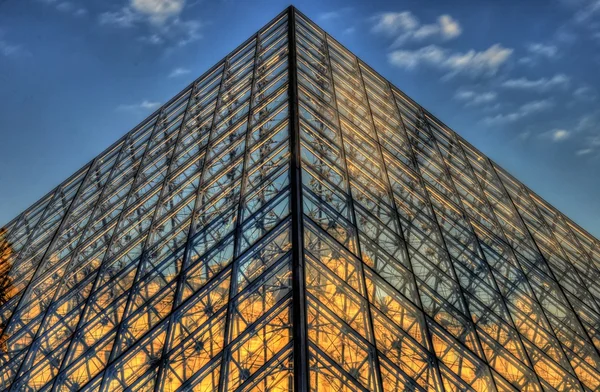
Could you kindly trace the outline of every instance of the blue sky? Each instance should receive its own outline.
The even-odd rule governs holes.
[[[297,1],[296,6],[380,73],[514,175],[593,234],[600,237],[600,75],[600,0],[455,1],[317,1]],[[0,225],[7,222],[111,144],[289,5],[287,1],[129,0],[0,0]]]

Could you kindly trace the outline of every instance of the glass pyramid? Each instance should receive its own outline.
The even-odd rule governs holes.
[[[599,391],[600,376],[600,243],[398,90],[291,6],[133,130],[5,227],[0,234],[0,389],[14,391],[451,391]]]

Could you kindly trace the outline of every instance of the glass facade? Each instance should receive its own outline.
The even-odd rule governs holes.
[[[0,231],[0,389],[14,391],[443,391],[599,391],[600,370],[600,242],[568,219],[388,82],[291,6],[132,131]]]

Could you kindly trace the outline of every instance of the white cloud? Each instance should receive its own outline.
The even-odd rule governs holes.
[[[421,41],[431,37],[438,37],[445,40],[449,40],[457,37],[462,33],[462,29],[459,23],[449,15],[440,15],[436,23],[422,25],[418,19],[408,10],[403,12],[390,12],[377,15],[371,19],[374,23],[371,31],[377,33],[382,33],[395,39],[392,46],[397,47],[409,41]]]
[[[324,12],[318,15],[318,19],[322,21],[326,21],[343,18],[341,17],[354,9],[351,7],[342,7],[342,8],[332,11]]]
[[[447,76],[451,76],[461,73],[469,74],[474,76],[481,75],[494,75],[498,70],[510,57],[513,51],[512,49],[505,48],[498,44],[496,44],[483,51],[470,50],[464,53],[454,52],[435,45],[431,45],[415,50],[398,50],[391,52],[388,56],[389,62],[393,65],[403,68],[412,69],[422,64],[448,71]]]
[[[543,92],[555,88],[567,88],[570,82],[570,78],[563,74],[558,74],[550,78],[542,78],[533,80],[525,78],[511,79],[505,81],[501,84],[504,88],[523,90],[533,90]]]
[[[73,8],[73,4],[69,2],[62,2],[58,4],[56,8],[60,11],[63,12],[70,12]]]
[[[575,42],[578,38],[578,35],[574,32],[570,30],[569,26],[563,25],[555,32],[554,37],[559,43],[567,44],[571,44]]]
[[[391,64],[402,68],[411,69],[423,63],[446,68],[442,64],[447,60],[448,54],[446,50],[434,45],[430,45],[416,50],[397,50],[389,53],[388,58]]]
[[[191,72],[189,69],[179,67],[177,68],[176,68],[170,73],[168,77],[171,78],[173,78],[188,74]]]
[[[138,37],[138,41],[154,45],[159,45],[170,42],[175,47],[182,47],[202,38],[201,29],[204,25],[199,20],[184,20],[179,17],[186,4],[186,0],[129,0],[129,4],[118,11],[100,13],[98,20],[100,24],[120,28],[129,28],[147,26],[148,34]]]
[[[462,33],[462,29],[459,23],[450,16],[448,15],[443,15],[439,17],[439,22],[441,29],[442,36],[448,39],[458,37]]]
[[[0,29],[0,55],[7,57],[18,57],[30,54],[20,45],[10,42],[3,38],[5,32]]]
[[[74,11],[73,15],[77,17],[81,17],[87,15],[88,11],[86,9],[80,8],[75,11]]]
[[[499,44],[495,44],[486,50],[481,52],[478,52],[471,50],[465,53],[458,53],[451,55],[448,59],[448,64],[450,68],[457,70],[465,69],[479,73],[486,73],[495,74],[499,67],[506,62],[511,55],[513,51],[512,49],[504,48]]]
[[[23,48],[19,45],[17,45],[11,44],[1,39],[0,40],[0,52],[3,56],[10,57],[17,56],[21,53],[22,53]]]
[[[527,46],[528,51],[533,54],[539,56],[550,58],[554,58],[558,56],[558,47],[554,45],[551,45],[539,43],[532,43]]]
[[[585,134],[600,135],[600,115],[600,111],[596,111],[588,114],[582,115],[574,128],[575,131]],[[592,145],[600,147],[600,136],[596,138],[590,138],[590,142]]]
[[[592,153],[600,153],[600,109],[581,116],[579,120],[573,129],[575,133],[582,135],[582,139],[580,142],[580,146],[579,154],[576,152],[577,155],[586,155]]]
[[[518,63],[523,64],[528,66],[532,66],[535,65],[536,61],[531,57],[530,56],[526,56],[519,59],[518,58]]]
[[[408,11],[406,11],[397,13],[391,12],[381,14],[372,18],[376,22],[371,31],[378,33],[383,33],[389,35],[394,35],[398,33],[415,30],[420,24],[417,18]]]
[[[581,2],[580,9],[576,13],[574,19],[576,23],[583,24],[588,22],[594,18],[597,13],[600,13],[600,0],[586,0]]]
[[[200,31],[203,25],[200,21],[192,20],[184,21],[177,18],[171,25],[169,30],[171,35],[179,37],[177,42],[177,46],[182,47],[201,39],[203,37]]]
[[[349,27],[343,30],[342,34],[347,35],[353,34],[356,30],[357,29],[353,26],[351,27]]]
[[[165,42],[164,41],[164,40],[160,35],[156,34],[149,34],[151,35],[139,37],[141,38],[138,39],[142,42],[153,45],[160,45]]]
[[[600,155],[600,129],[600,110],[596,110],[581,116],[579,120],[573,128],[573,135],[582,135],[578,138],[579,150],[574,154],[581,156],[591,154]]]
[[[548,98],[544,100],[532,101],[524,104],[516,110],[512,112],[499,114],[495,116],[484,117],[483,122],[488,125],[500,125],[515,122],[523,118],[549,109],[554,106],[554,102]]]
[[[340,13],[337,11],[329,11],[331,12],[327,12],[321,13],[318,17],[318,19],[323,20],[327,20],[336,19],[340,17]]]
[[[551,137],[554,142],[560,142],[565,140],[569,138],[570,134],[570,132],[566,130],[562,129],[556,129],[552,131],[551,130],[550,135]]]
[[[585,101],[592,101],[596,99],[596,93],[594,89],[588,86],[584,86],[577,88],[573,93],[574,97],[580,100]]]
[[[456,91],[455,97],[456,99],[464,101],[470,100],[478,94],[473,91],[467,90]]]
[[[160,25],[164,23],[167,19],[178,16],[183,10],[185,5],[186,0],[131,0],[130,5],[132,9],[143,15],[147,16],[152,23],[155,23]]]
[[[471,90],[460,90],[456,92],[454,98],[460,101],[465,102],[466,106],[473,106],[485,104],[493,102],[497,99],[497,94],[494,92],[483,92],[479,93]]]
[[[160,103],[146,100],[143,100],[142,102],[134,104],[127,104],[119,105],[116,110],[125,111],[146,111],[155,109],[160,106]]]
[[[99,23],[102,25],[111,25],[117,27],[124,28],[128,28],[133,27],[135,23],[139,22],[141,19],[140,15],[128,7],[125,7],[120,10],[113,12],[105,12],[99,15]]]
[[[410,39],[417,40],[423,40],[430,37],[440,33],[440,29],[439,26],[432,24],[423,25],[417,29],[411,32],[401,36],[397,38],[394,44],[399,45]]]
[[[518,140],[519,139],[523,141],[527,141],[526,140],[530,139],[531,135],[531,131],[523,131],[525,132],[521,132],[518,136]]]
[[[185,0],[129,0],[129,4],[117,11],[111,12],[105,12],[99,15],[99,22],[103,24],[126,28],[130,27],[139,22],[144,21],[149,23],[158,27],[164,27],[165,23],[170,20],[176,20],[183,10],[186,2]]]
[[[560,57],[559,49],[556,45],[540,43],[529,43],[526,47],[528,53],[517,61],[523,65],[531,66],[538,65],[540,61],[554,59]],[[559,42],[559,37],[555,39]]]
[[[61,12],[66,14],[70,14],[77,17],[82,17],[88,13],[87,9],[77,5],[69,1],[45,0],[37,0],[40,2],[53,7],[57,10]]]
[[[554,101],[547,99],[542,100],[532,101],[521,106],[520,110],[524,115],[528,115],[546,110],[554,106]]]

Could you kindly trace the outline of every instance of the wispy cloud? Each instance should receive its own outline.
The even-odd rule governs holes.
[[[184,9],[186,0],[129,0],[129,4],[116,11],[109,12],[105,12],[99,15],[99,20],[101,24],[112,25],[125,28],[132,27],[136,22],[145,21],[158,26],[163,26],[167,21],[178,17]],[[44,1],[54,1],[52,0],[41,0]]]
[[[120,10],[112,12],[104,12],[99,15],[98,20],[101,25],[108,25],[117,27],[122,28],[129,28],[134,26],[134,24],[138,22],[142,19],[139,14],[134,11],[129,7],[125,7]]]
[[[545,92],[555,88],[565,88],[569,86],[570,82],[570,78],[564,74],[558,74],[550,78],[529,79],[525,78],[509,79],[501,83],[502,87],[510,89],[523,90],[533,90],[541,92]]]
[[[537,113],[542,112],[551,108],[556,104],[550,99],[546,99],[542,100],[532,101],[522,105],[516,110],[511,112],[498,114],[499,115],[485,117],[482,122],[487,125],[501,125],[515,122],[521,119]]]
[[[175,78],[184,75],[189,74],[191,71],[188,69],[179,67],[174,69],[173,70],[169,75],[168,77],[171,78]]]
[[[600,135],[596,134],[591,136],[586,137],[583,142],[583,146],[576,150],[575,155],[580,157],[592,155],[597,155],[597,153],[600,153]]]
[[[393,13],[395,12],[390,12],[381,14],[374,17],[371,19],[375,22],[371,30],[376,33],[383,33],[392,36],[397,34],[415,30],[419,27],[420,23],[416,17],[408,11]]]
[[[466,106],[476,106],[486,104],[493,102],[497,99],[497,94],[494,92],[476,92],[472,90],[465,90],[463,89],[456,92],[454,98],[459,101],[464,102]]]
[[[316,17],[321,21],[327,21],[332,20],[339,19],[346,14],[351,11],[352,11],[352,7],[342,7],[342,8],[335,10],[321,13]]]
[[[557,46],[549,44],[537,43],[532,43],[527,46],[527,49],[531,54],[548,58],[552,59],[557,57],[559,53]]]
[[[17,56],[21,53],[23,53],[23,49],[21,45],[17,45],[9,43],[6,41],[0,38],[0,54],[7,57],[13,57]]]
[[[141,42],[152,45],[159,45],[164,44],[165,40],[160,34],[153,34],[155,33],[144,36],[140,36],[139,39]]]
[[[591,146],[596,148],[600,148],[600,135],[596,135],[588,138],[587,141]]]
[[[340,17],[340,13],[337,11],[328,11],[330,12],[325,12],[320,14],[317,19],[324,20],[322,21],[327,20],[336,19]]]
[[[596,111],[589,112],[581,116],[572,129],[573,138],[579,147],[575,152],[575,156],[585,156],[589,155],[600,156],[600,110],[594,110]]]
[[[353,34],[356,30],[357,29],[353,26],[352,26],[343,30],[342,34],[347,35]]]
[[[513,51],[512,49],[502,47],[500,44],[496,44],[483,51],[478,51],[472,50],[462,53],[445,49],[435,45],[431,45],[415,50],[398,50],[391,52],[388,56],[389,62],[393,65],[407,69],[413,69],[421,65],[425,65],[443,70],[448,72],[446,77],[450,77],[460,73],[467,74],[473,76],[488,75],[492,75],[496,74],[498,70],[510,57]]]
[[[578,11],[575,13],[574,20],[576,23],[583,24],[587,23],[593,20],[600,12],[600,0],[582,0],[578,6]]]
[[[588,86],[583,86],[574,90],[573,94],[575,98],[576,98],[582,101],[592,101],[596,99],[597,95],[595,91],[592,87]]]
[[[182,47],[201,39],[203,36],[200,31],[204,25],[200,22],[195,20],[191,20],[185,21],[177,19],[172,25],[170,31],[172,33],[176,36],[179,37],[177,41],[177,46]]]
[[[159,107],[161,103],[144,100],[142,102],[133,104],[123,104],[118,106],[116,110],[123,111],[146,111],[153,110]]]
[[[88,10],[80,5],[69,1],[49,0],[39,0],[37,1],[53,7],[57,10],[63,13],[72,15],[76,17],[80,17],[84,16],[88,14]]]
[[[183,10],[185,6],[185,0],[131,0],[130,5],[132,9],[145,16],[153,23],[161,25],[171,18],[178,16]]]
[[[422,41],[429,38],[440,38],[444,40],[449,40],[460,36],[462,32],[462,28],[459,22],[449,15],[440,15],[435,23],[427,24],[421,24],[419,20],[409,11],[402,12],[388,12],[377,15],[371,18],[373,23],[372,30],[375,33],[381,33],[395,39],[391,47],[398,47],[409,41]]]
[[[572,44],[577,40],[585,40],[590,39],[600,44],[600,0],[561,0],[562,3],[573,12],[572,16],[567,23],[563,24],[562,28],[566,33],[567,40],[562,40],[563,43]],[[559,35],[554,34],[557,39],[565,37],[565,34]],[[600,61],[596,56],[597,62]]]
[[[546,61],[555,59],[560,57],[559,47],[555,45],[551,44],[537,43],[531,43],[526,46],[527,51],[527,55],[522,57],[517,61],[520,63],[529,66],[533,66],[538,65],[541,61],[545,60]]]
[[[169,43],[179,47],[185,46],[202,38],[201,30],[204,24],[197,20],[184,20],[180,16],[186,5],[186,0],[129,0],[128,4],[120,9],[101,13],[98,17],[99,24],[124,29],[145,26],[147,33],[138,37],[141,42],[156,45]]]
[[[8,40],[4,38],[4,31],[0,28],[0,55],[6,57],[18,57],[28,55],[29,53],[22,45],[13,43]]]
[[[564,25],[559,27],[554,34],[554,38],[557,43],[564,44],[571,44],[575,42],[578,38],[578,34],[575,33],[569,25]]]

